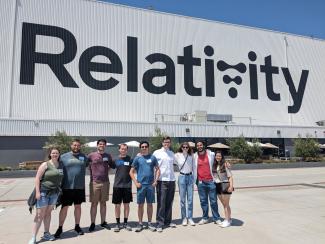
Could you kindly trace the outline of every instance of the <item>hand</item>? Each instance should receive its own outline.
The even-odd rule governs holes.
[[[227,192],[231,193],[232,191],[233,193],[233,187],[231,185],[227,190]]]
[[[142,187],[141,183],[137,182],[135,184],[137,188],[141,188]]]
[[[157,181],[154,181],[152,184],[153,187],[156,187],[157,185]]]
[[[35,198],[37,199],[35,200],[40,200],[41,195],[40,192],[36,192]]]
[[[230,162],[229,164],[229,161],[226,161],[225,163],[227,168],[230,169],[231,169],[232,166]]]

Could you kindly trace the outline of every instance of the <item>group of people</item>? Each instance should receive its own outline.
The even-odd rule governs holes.
[[[145,141],[140,142],[140,152],[133,160],[127,154],[128,148],[126,144],[119,144],[119,157],[113,160],[110,154],[105,152],[107,142],[104,138],[97,141],[97,151],[86,155],[81,152],[81,142],[75,138],[71,143],[71,151],[60,155],[58,148],[51,148],[49,152],[49,160],[40,166],[35,177],[36,203],[36,213],[32,230],[32,237],[28,244],[36,244],[36,237],[42,222],[44,223],[44,231],[43,240],[53,240],[60,237],[63,231],[63,226],[70,206],[74,205],[75,232],[80,235],[85,234],[80,226],[81,212],[81,204],[86,201],[85,192],[85,180],[86,168],[89,167],[90,174],[89,193],[91,223],[89,227],[89,232],[95,231],[96,226],[95,222],[98,204],[100,205],[100,227],[110,229],[106,221],[106,203],[109,199],[110,184],[108,174],[110,168],[116,169],[113,187],[112,202],[115,206],[116,223],[113,228],[116,233],[123,229],[133,231],[128,222],[130,204],[133,200],[132,191],[132,180],[137,190],[138,222],[134,232],[140,232],[145,228],[143,222],[144,206],[146,202],[148,223],[146,227],[152,231],[162,232],[165,227],[175,228],[176,224],[172,222],[173,203],[176,185],[176,177],[174,171],[174,165],[178,165],[179,173],[178,180],[182,225],[196,225],[193,219],[193,197],[194,185],[196,183],[203,215],[198,224],[205,224],[209,222],[209,203],[212,211],[213,222],[223,227],[229,227],[231,223],[231,211],[229,202],[233,189],[233,180],[229,164],[225,162],[221,152],[215,153],[205,148],[203,141],[197,141],[196,146],[197,152],[193,153],[191,148],[187,142],[181,143],[180,147],[175,154],[170,150],[171,144],[171,137],[164,137],[162,141],[162,148],[155,151],[151,154],[149,150],[149,142]],[[61,206],[59,217],[59,226],[55,234],[51,235],[49,231],[51,219],[51,212],[57,203],[59,199]],[[218,210],[217,195],[224,207],[225,217],[222,222]],[[157,200],[156,225],[152,222],[153,206]],[[122,202],[124,215],[123,224],[120,218]]]

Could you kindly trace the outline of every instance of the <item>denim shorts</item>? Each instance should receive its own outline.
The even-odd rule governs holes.
[[[153,186],[151,185],[142,185],[140,189],[139,187],[137,190],[137,203],[139,204],[143,204],[145,201],[150,204],[151,203],[155,203],[155,190]]]
[[[47,195],[47,192],[41,191],[40,193],[41,195],[39,200],[37,200],[36,204],[36,208],[41,208],[46,207],[52,205],[56,205],[58,197],[58,194],[56,193],[49,195]]]

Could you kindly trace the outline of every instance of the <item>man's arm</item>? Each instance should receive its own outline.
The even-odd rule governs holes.
[[[153,186],[155,187],[157,184],[157,182],[160,176],[160,170],[159,166],[155,166],[155,172],[154,181],[152,185]]]
[[[138,182],[135,176],[136,171],[134,167],[133,166],[130,170],[129,174],[132,180],[137,188],[141,188],[141,183]]]

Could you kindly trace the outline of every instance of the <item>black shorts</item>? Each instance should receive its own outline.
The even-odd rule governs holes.
[[[129,203],[133,201],[132,191],[131,188],[121,188],[115,187],[113,188],[113,192],[112,203],[115,204],[121,204],[122,202],[125,203]]]
[[[231,194],[232,194],[232,192],[224,191],[222,191],[222,183],[215,183],[216,187],[216,193],[219,194],[228,194],[226,195]]]
[[[86,201],[85,194],[85,189],[63,189],[62,192],[61,201],[62,207],[67,206],[71,206],[72,204],[77,205],[81,204],[81,203]]]

